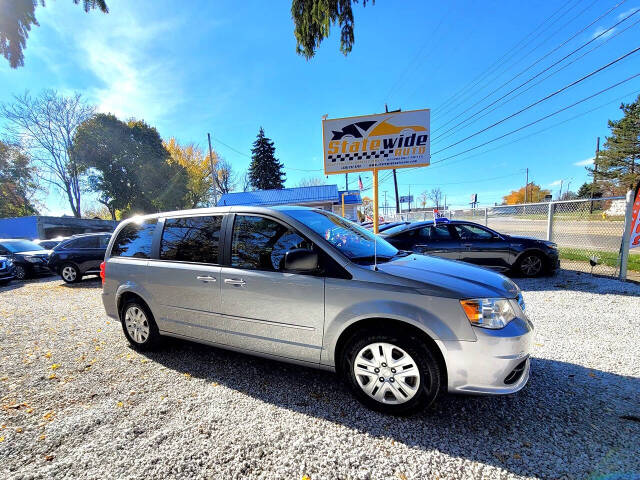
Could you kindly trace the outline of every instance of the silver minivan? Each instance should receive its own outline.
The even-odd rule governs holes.
[[[371,232],[327,211],[302,207],[285,206],[272,208],[250,207],[222,207],[171,212],[132,218],[121,223],[113,234],[101,270],[106,315],[121,321],[124,334],[134,348],[144,350],[157,347],[162,336],[176,337],[297,364],[337,371],[360,401],[372,408],[395,414],[410,413],[431,404],[441,391],[474,394],[509,394],[522,389],[529,377],[529,358],[533,327],[526,315],[522,296],[516,284],[500,274],[464,263],[398,250]]]

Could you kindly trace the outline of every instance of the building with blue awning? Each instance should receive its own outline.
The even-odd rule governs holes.
[[[357,221],[357,207],[363,203],[358,190],[343,191],[338,189],[337,185],[314,186],[242,192],[223,194],[217,204],[219,206],[237,206],[241,205],[254,206],[298,205],[319,208],[342,215],[342,198],[344,193],[345,218]]]

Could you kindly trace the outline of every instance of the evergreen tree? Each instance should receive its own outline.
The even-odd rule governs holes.
[[[252,187],[257,190],[280,189],[284,188],[284,183],[286,176],[283,170],[284,165],[275,158],[275,148],[273,142],[269,138],[264,135],[264,131],[261,126],[256,140],[253,145],[252,152],[252,160],[249,169],[249,179]]]
[[[597,166],[596,179],[609,179],[623,191],[633,188],[640,179],[640,166],[638,162],[640,158],[640,95],[635,102],[628,104],[622,104],[620,108],[625,115],[619,120],[609,120],[608,125],[611,131],[612,135],[606,138],[604,148],[599,154],[596,160]],[[587,167],[588,171],[593,175],[594,168]]]
[[[598,184],[589,183],[585,182],[578,190],[577,195],[580,198],[591,198],[593,195],[593,198],[598,198],[602,197],[602,192]]]

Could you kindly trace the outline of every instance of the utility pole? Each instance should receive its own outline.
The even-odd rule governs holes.
[[[563,179],[561,179],[560,187],[560,191],[559,195],[558,200],[561,200],[563,184]]]
[[[387,192],[389,191],[384,191],[384,205],[383,209],[385,213],[385,218],[388,214],[388,210],[387,197]]]
[[[396,207],[396,213],[399,214],[400,212],[400,206],[398,188],[396,172],[396,168],[392,170],[393,174],[393,177],[395,193]],[[385,104],[385,113],[389,113],[388,107],[386,103]],[[395,111],[401,111],[401,109],[399,109]]]
[[[528,188],[529,182],[528,177],[528,168],[526,168],[526,179],[524,197],[524,203],[527,203],[528,197]]]
[[[212,183],[213,193],[214,205],[218,206],[217,205],[217,191],[216,184],[217,180],[216,175],[212,153],[211,138],[209,133],[207,133],[209,150],[209,154],[211,166]]]
[[[409,192],[408,199],[408,211],[411,212],[411,195],[410,184],[408,187],[408,194]]]
[[[595,156],[594,161],[594,167],[592,184],[591,191],[590,200],[591,198],[590,207],[590,214],[593,213],[593,199],[595,195],[596,182],[596,178],[598,166],[598,160],[600,149],[600,137],[597,137],[597,143]]]
[[[345,173],[345,190],[348,191],[349,189],[348,177],[348,173]]]

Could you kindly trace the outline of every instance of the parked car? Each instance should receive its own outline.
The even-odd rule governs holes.
[[[380,233],[395,227],[402,225],[407,225],[411,223],[412,222],[405,221],[401,221],[399,222],[390,222],[379,225],[378,232]]]
[[[383,232],[382,237],[397,248],[423,254],[427,254],[466,262],[504,272],[516,273],[528,277],[533,277],[546,273],[551,273],[559,267],[559,257],[556,243],[532,238],[513,236],[499,233],[489,228],[472,222],[442,219],[438,219],[435,224],[433,220],[395,227]]]
[[[13,271],[13,263],[8,257],[0,256],[0,286],[6,285],[14,278]]]
[[[529,359],[533,326],[526,316],[520,290],[511,280],[495,272],[463,263],[401,251],[371,232],[330,212],[302,207],[285,206],[272,208],[226,207],[162,213],[123,221],[113,234],[101,269],[103,303],[108,316],[121,321],[124,334],[134,349],[145,350],[157,347],[162,336],[176,337],[297,364],[337,371],[360,401],[373,408],[394,414],[409,413],[432,403],[441,391],[481,394],[508,394],[522,389],[529,379]]]
[[[49,265],[50,269],[60,275],[66,283],[72,283],[79,282],[86,275],[99,275],[100,271],[100,263],[104,260],[106,248],[108,244],[111,234],[109,233],[95,233],[93,234],[83,234],[75,235],[56,246],[53,251],[49,259]]]
[[[52,252],[29,240],[19,239],[0,239],[0,255],[9,258],[13,264],[13,273],[16,279],[23,280],[39,274],[46,274],[51,273],[47,265],[49,254]]]
[[[42,240],[40,239],[34,240],[34,244],[35,243],[41,246],[46,249],[52,250],[53,249],[59,244],[63,241],[69,238],[70,237],[56,237],[58,238],[50,239],[46,239]]]

